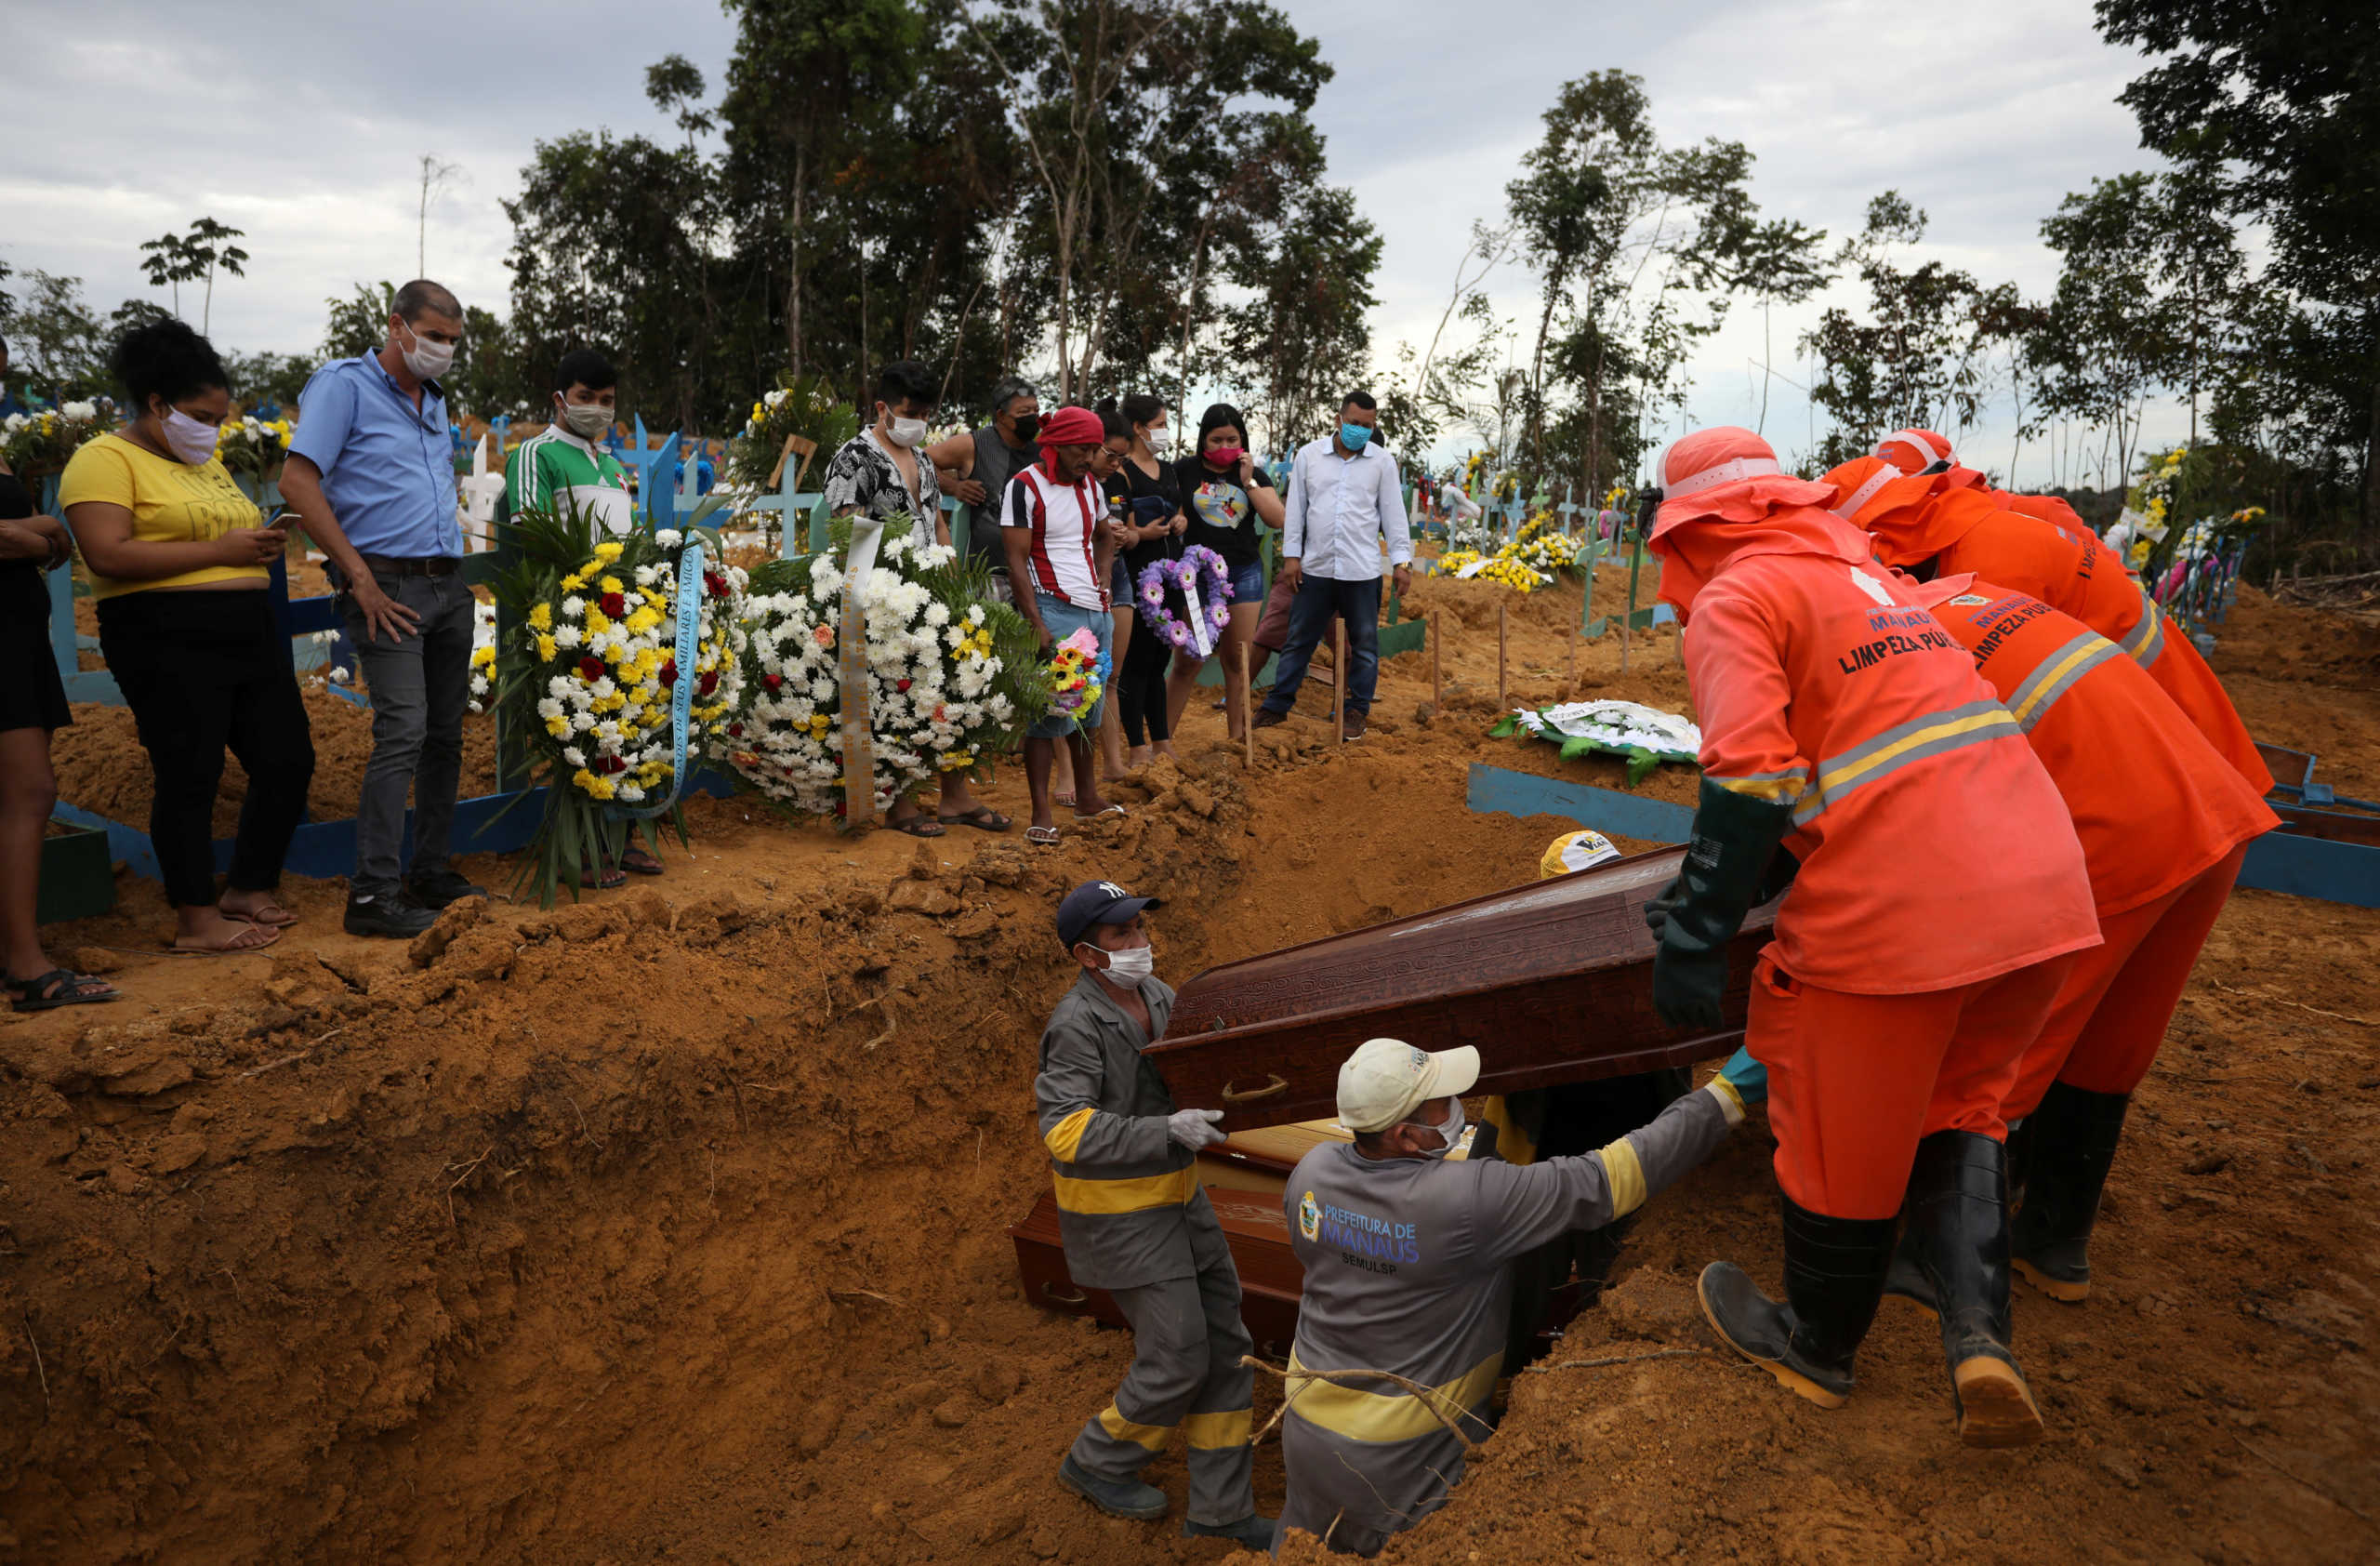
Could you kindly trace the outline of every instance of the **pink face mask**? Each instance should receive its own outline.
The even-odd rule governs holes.
[[[1209,464],[1228,470],[1236,468],[1246,455],[1245,448],[1236,446],[1219,448],[1209,448],[1203,455]]]

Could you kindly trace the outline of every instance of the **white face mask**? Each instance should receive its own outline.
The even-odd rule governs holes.
[[[1134,987],[1153,975],[1154,960],[1153,946],[1145,945],[1121,949],[1104,949],[1108,963],[1104,975],[1112,982]]]
[[[430,379],[443,374],[452,365],[460,345],[435,342],[419,337],[409,325],[401,320],[399,324],[414,340],[414,347],[401,349],[401,355],[408,369],[419,378]]]
[[[888,436],[893,444],[904,448],[913,448],[923,441],[927,434],[929,428],[925,420],[894,417],[889,420]]]
[[[218,441],[219,429],[166,405],[159,416],[160,428],[165,443],[180,461],[191,466],[204,465],[215,456]]]
[[[615,410],[597,405],[565,404],[560,407],[562,420],[572,432],[591,443],[606,433],[614,421]]]
[[[1451,1152],[1459,1143],[1465,1128],[1465,1120],[1461,1101],[1458,1098],[1451,1101],[1450,1112],[1447,1121],[1440,1124],[1423,1128],[1437,1132],[1444,1139],[1441,1147],[1424,1151],[1424,1158],[1442,1159]]]
[[[1168,426],[1151,426],[1144,431],[1144,438],[1152,454],[1162,455],[1170,449],[1172,442],[1171,431]]]

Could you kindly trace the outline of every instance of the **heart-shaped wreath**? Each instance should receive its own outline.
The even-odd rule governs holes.
[[[1136,607],[1149,630],[1170,645],[1203,659],[1214,651],[1228,617],[1228,606],[1233,594],[1231,569],[1214,550],[1193,544],[1179,558],[1159,560],[1145,567],[1138,577]],[[1169,588],[1180,592],[1186,613],[1179,617],[1170,607]]]

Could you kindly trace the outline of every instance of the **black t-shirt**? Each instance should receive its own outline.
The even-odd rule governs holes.
[[[1123,482],[1128,518],[1135,527],[1168,522],[1183,509],[1178,478],[1172,464],[1160,462],[1155,478],[1144,472],[1127,457],[1117,476]],[[1183,540],[1167,533],[1136,543],[1125,552],[1126,564],[1137,581],[1140,571],[1157,561],[1179,555]]]
[[[1217,474],[1195,456],[1186,456],[1174,464],[1174,478],[1190,523],[1183,542],[1211,548],[1235,570],[1259,562],[1257,518],[1249,489],[1242,486],[1236,474]],[[1261,466],[1251,464],[1250,486],[1269,489],[1275,486]]]

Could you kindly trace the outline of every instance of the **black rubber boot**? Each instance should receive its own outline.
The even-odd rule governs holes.
[[[2116,1154],[2129,1103],[2128,1095],[2092,1093],[2056,1082],[2027,1123],[2033,1135],[2030,1182],[2011,1230],[2015,1270],[2030,1284],[2057,1300],[2077,1304],[2087,1297],[2091,1284],[2087,1248],[2107,1177]]]
[[[1933,1284],[1921,1260],[1922,1239],[1916,1223],[1905,1220],[1887,1273],[1885,1294],[1911,1301],[1930,1316],[1938,1316],[1939,1307]]]
[[[1698,1291],[1707,1320],[1725,1343],[1771,1373],[1785,1387],[1825,1408],[1840,1407],[1854,1387],[1853,1356],[1875,1317],[1894,1244],[1896,1221],[1835,1218],[1811,1212],[1787,1199],[1782,1202],[1787,1303],[1771,1302],[1733,1263],[1713,1262],[1699,1276]]]
[[[1958,1407],[1961,1439],[1971,1446],[2000,1447],[2028,1444],[2042,1438],[2043,1422],[2015,1359],[2009,1307],[2009,1226],[2005,1196],[2005,1150],[2001,1141],[1977,1133],[1948,1131],[1926,1136],[1918,1143],[1907,1205],[1908,1228],[1917,1237],[1916,1260],[1937,1302],[1942,1339]]]

